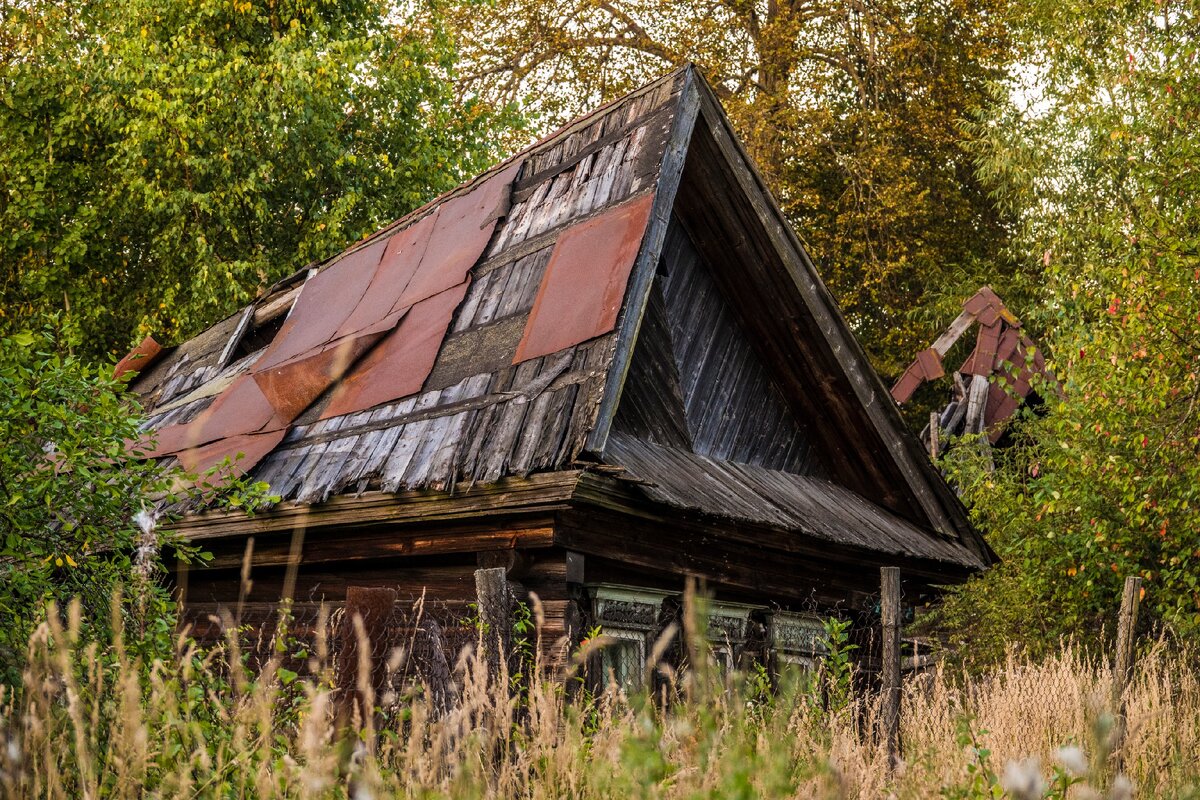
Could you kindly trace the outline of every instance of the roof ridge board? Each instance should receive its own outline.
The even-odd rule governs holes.
[[[604,453],[632,360],[633,352],[650,295],[682,176],[688,148],[699,112],[702,93],[698,87],[704,85],[704,80],[693,63],[671,74],[682,72],[684,77],[671,130],[667,138],[654,188],[654,198],[639,255],[632,269],[620,317],[618,321],[613,352],[595,421],[583,447],[583,453],[600,456]]]
[[[771,239],[783,254],[790,250],[794,258],[783,257],[784,263],[811,312],[817,317],[824,316],[819,326],[858,397],[859,402],[919,504],[941,535],[955,536],[987,563],[996,561],[995,554],[971,524],[961,504],[927,460],[917,457],[917,446],[895,407],[883,402],[890,394],[869,362],[858,340],[854,337],[831,294],[822,281],[796,233],[785,219],[761,174],[732,130],[732,125],[711,88],[702,80],[698,82],[700,98],[699,106],[709,124],[718,149],[734,167],[740,167],[744,175],[735,169],[735,177],[752,201],[756,193],[763,205],[757,210],[764,224]],[[839,350],[849,354],[848,358],[836,355]],[[744,185],[747,177],[754,186]]]

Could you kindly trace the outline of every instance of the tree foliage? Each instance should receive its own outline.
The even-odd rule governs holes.
[[[1184,632],[1200,630],[1200,213],[1195,200],[1200,194],[1200,86],[1196,65],[1200,49],[1200,23],[1190,5],[1180,2],[1132,2],[1118,6],[1086,0],[1032,5],[1023,33],[1028,68],[1007,91],[1007,104],[978,123],[980,172],[1023,221],[1018,241],[1029,259],[1043,262],[1047,279],[1040,314],[1053,335],[1054,367],[1064,381],[1061,399],[1049,392],[1048,414],[1018,428],[1018,446],[1007,451],[994,474],[982,469],[960,450],[955,472],[993,544],[1010,563],[962,595],[948,613],[960,630],[991,631],[994,643],[1008,636],[1037,646],[1058,634],[1095,630],[1115,613],[1123,577],[1145,577],[1145,609]]]
[[[12,333],[42,313],[59,310],[86,355],[101,356],[149,332],[163,340],[179,339],[254,296],[257,290],[315,259],[325,257],[477,171],[492,156],[493,132],[507,117],[454,94],[454,55],[431,7],[419,3],[408,16],[383,0],[30,0],[0,4],[0,301],[0,325]]]
[[[463,80],[501,101],[520,99],[546,123],[561,120],[689,60],[701,65],[783,206],[820,265],[824,277],[882,372],[895,376],[936,334],[933,322],[989,281],[1013,300],[1009,262],[1003,258],[1007,222],[977,182],[960,120],[988,100],[987,83],[1002,76],[1010,51],[1005,16],[1008,0],[873,0],[869,2],[708,0],[674,4],[659,0],[498,0],[483,11],[470,2],[449,13],[464,49]]]

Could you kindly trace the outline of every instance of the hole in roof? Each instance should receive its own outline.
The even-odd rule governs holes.
[[[287,315],[283,312],[275,317],[265,320],[260,325],[255,325],[252,320],[235,347],[232,360],[237,360],[249,355],[265,347],[271,343],[282,327]]]

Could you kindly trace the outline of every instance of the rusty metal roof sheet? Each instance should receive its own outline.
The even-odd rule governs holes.
[[[288,318],[273,341],[254,368],[260,371],[313,352],[332,340],[342,326],[354,313],[366,294],[386,247],[386,241],[382,240],[351,253],[322,270],[305,283]]]
[[[512,363],[556,352],[611,331],[616,323],[630,273],[639,252],[653,201],[653,195],[646,194],[566,230],[556,243],[523,335]]]
[[[118,379],[132,371],[142,372],[158,360],[163,352],[162,346],[150,336],[147,336],[134,348],[116,364],[114,368],[113,377]]]
[[[281,429],[262,433],[242,434],[222,439],[203,446],[180,451],[177,456],[181,464],[189,473],[200,475],[220,466],[227,458],[232,461],[229,472],[219,471],[207,481],[217,487],[227,479],[247,473],[278,445],[286,434],[286,429]]]
[[[292,421],[350,369],[355,362],[384,336],[384,331],[354,336],[346,336],[312,353],[268,369],[254,372],[252,376],[275,411],[281,425]]]
[[[312,274],[298,273],[235,318],[259,320],[259,309],[291,310],[272,341],[233,370],[225,364],[231,336],[219,325],[188,343],[157,381],[170,389],[150,398],[151,426],[159,429],[158,455],[176,454],[190,468],[202,469],[239,450],[248,453],[243,468],[268,453],[256,472],[283,496],[308,502],[365,480],[405,486],[445,482],[459,460],[468,459],[473,481],[548,469],[570,462],[583,446],[607,379],[614,326],[646,223],[649,201],[687,82],[682,72],[620,100],[365,239]],[[545,309],[528,333],[543,334],[563,296],[572,295],[578,304],[597,302],[567,334],[581,345],[556,359],[532,359],[513,368],[513,357],[538,294]],[[617,264],[572,274],[571,263],[613,255]],[[558,240],[564,239],[556,278],[544,286],[542,280]],[[488,430],[500,422],[509,433],[497,439]],[[449,412],[470,400],[473,410]],[[440,383],[428,385],[436,364]],[[567,286],[572,279],[601,284]],[[459,440],[481,444],[459,448]]]
[[[157,432],[157,444],[153,455],[164,455],[207,444],[220,439],[261,431],[271,425],[276,416],[276,410],[251,376],[245,375],[239,377],[191,422],[167,427]]]
[[[335,335],[343,336],[379,327],[388,330],[399,322],[399,315],[388,325],[383,324],[392,314],[402,314],[402,310],[395,310],[401,293],[411,280],[424,256],[436,223],[436,212],[424,217],[386,239],[384,252],[368,288],[352,314],[343,323]]]
[[[408,307],[462,283],[490,240],[497,222],[505,214],[511,184],[521,167],[521,162],[516,162],[464,194],[453,198],[437,207],[433,231],[419,265],[397,301],[396,308]]]
[[[350,373],[342,379],[322,414],[322,419],[360,411],[419,392],[431,370],[455,311],[466,292],[469,281],[460,284],[419,302],[410,309],[397,328],[383,339],[378,346],[358,362]]]

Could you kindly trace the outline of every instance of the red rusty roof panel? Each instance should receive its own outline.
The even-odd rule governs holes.
[[[653,201],[653,195],[645,195],[568,229],[558,239],[547,267],[513,363],[552,353],[599,336],[614,329],[623,300],[629,276],[640,249]]]
[[[289,425],[320,396],[337,384],[325,417],[356,411],[418,392],[429,375],[455,311],[468,288],[470,270],[485,252],[498,221],[508,209],[512,181],[522,166],[518,159],[469,189],[438,204],[430,213],[341,257],[307,281],[281,330],[248,374],[238,377],[192,422],[159,430],[155,456],[177,453],[187,468],[201,471],[242,450],[249,456],[236,470],[247,471],[281,441]],[[135,350],[122,364],[142,358]]]
[[[420,265],[436,225],[437,211],[394,233],[386,240],[384,252],[368,288],[355,310],[341,325],[335,336],[343,336],[371,329],[378,329],[381,323],[396,313],[395,307],[400,296],[411,280]],[[398,315],[383,330],[392,328],[399,320]]]
[[[419,392],[431,371],[456,309],[465,295],[469,281],[464,282],[414,305],[395,329],[353,367],[351,372],[342,379],[322,414],[322,419],[360,411]]]
[[[220,470],[207,481],[216,488],[229,479],[247,473],[282,441],[287,432],[285,427],[274,431],[233,436],[203,446],[182,451],[178,455],[180,463],[188,472],[199,475],[219,466],[228,458],[233,462],[229,471]]]
[[[192,421],[184,424],[169,426],[157,432],[157,445],[152,455],[159,456],[207,444],[222,438],[257,432],[271,424],[276,416],[276,411],[250,375],[243,375],[238,378]]]
[[[506,212],[512,182],[520,168],[520,162],[516,162],[476,186],[469,192],[452,198],[441,204],[435,212],[434,229],[419,265],[401,294],[393,310],[405,308],[461,284],[487,247],[498,220]]]
[[[383,336],[382,331],[358,336],[348,336],[330,344],[310,355],[302,356],[280,365],[255,373],[253,378],[277,414],[272,424],[282,426],[290,423],[341,377],[366,352]]]
[[[370,285],[386,246],[386,240],[381,240],[350,254],[320,271],[305,283],[287,320],[268,349],[255,365],[254,370],[259,371],[309,353],[331,341],[342,326],[355,311]]]
[[[944,369],[942,364],[940,355],[932,348],[928,348],[919,352],[916,360],[926,380],[933,380],[944,376]]]
[[[1002,325],[998,320],[991,326],[981,326],[978,333],[976,346],[959,371],[968,374],[980,375],[986,377],[993,373],[997,349],[999,345]]]
[[[141,372],[153,364],[162,355],[163,347],[151,337],[147,336],[114,366],[113,378],[119,379],[127,373],[133,371]]]

